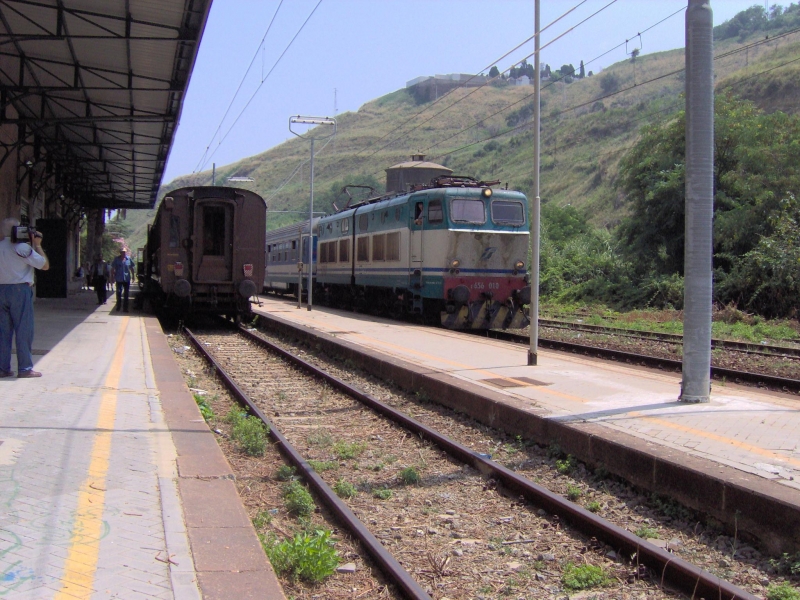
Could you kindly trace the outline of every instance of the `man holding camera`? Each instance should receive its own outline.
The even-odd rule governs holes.
[[[22,227],[17,219],[9,218],[2,221],[2,238],[0,242],[0,378],[13,376],[11,365],[12,336],[16,338],[17,354],[18,378],[41,377],[41,373],[33,370],[33,362],[31,349],[34,333],[33,290],[34,278],[34,269],[49,270],[49,261],[41,246],[43,235],[30,228]]]

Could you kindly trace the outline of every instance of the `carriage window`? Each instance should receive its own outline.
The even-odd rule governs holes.
[[[175,248],[179,247],[180,243],[180,217],[176,215],[171,215],[170,220],[169,243],[169,248]]]
[[[347,233],[349,230],[349,221],[346,219],[342,219],[341,224],[341,229],[342,233]]]
[[[517,225],[521,225],[525,223],[523,206],[522,202],[497,200],[491,203],[492,219],[495,223],[500,223]]]
[[[364,214],[359,216],[359,231],[363,232],[368,230],[368,215]]]
[[[400,207],[396,207],[395,210],[395,221],[400,221],[401,215],[401,211]]]
[[[360,262],[369,262],[369,238],[365,236],[357,239],[357,260]]]
[[[451,217],[454,222],[460,222],[478,224],[482,224],[486,222],[485,207],[482,200],[464,199],[453,199],[451,202]]]
[[[320,253],[319,262],[322,263],[327,263],[327,247],[328,243],[326,242],[320,244]]]
[[[226,206],[206,206],[203,208],[203,255],[210,255],[221,256],[225,255],[226,237]]]
[[[373,236],[372,249],[372,257],[373,261],[383,261],[385,257],[385,234],[381,234]]]
[[[328,251],[327,262],[334,263],[336,262],[336,255],[337,245],[336,241],[331,241],[333,242],[328,242]]]
[[[428,221],[431,223],[438,223],[442,222],[443,218],[443,214],[441,200],[436,199],[430,201],[428,207]]]
[[[395,261],[400,260],[400,233],[398,232],[388,233],[386,237],[386,261]]]
[[[339,241],[339,262],[349,262],[349,254],[350,240],[343,239]]]

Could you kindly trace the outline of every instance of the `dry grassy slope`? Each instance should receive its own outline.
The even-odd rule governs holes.
[[[320,152],[315,163],[315,191],[327,191],[332,183],[354,174],[370,174],[383,181],[385,168],[405,160],[412,152],[423,151],[428,158],[452,168],[456,173],[507,181],[511,188],[532,192],[532,139],[529,124],[499,137],[487,148],[487,138],[509,130],[505,117],[533,100],[531,86],[459,90],[435,104],[417,105],[403,89],[363,105],[358,111],[339,115],[337,139]],[[636,62],[622,61],[594,76],[570,84],[556,83],[542,87],[542,201],[569,204],[585,209],[597,225],[613,226],[624,211],[624,199],[614,187],[620,158],[635,141],[642,125],[666,121],[682,104],[684,54],[682,49],[637,57]],[[717,89],[732,87],[737,93],[753,100],[766,110],[799,111],[800,96],[797,92],[800,61],[757,75],[800,56],[800,33],[715,60]],[[309,142],[292,139],[265,152],[217,169],[217,183],[234,174],[256,179],[250,187],[267,198],[271,210],[307,210],[308,200],[308,164],[280,190],[276,189],[309,154]],[[128,218],[135,231],[130,240],[133,247],[141,244],[153,211],[137,214],[129,210]],[[163,187],[162,193],[183,185],[211,184],[211,172],[181,176]],[[269,229],[302,219],[302,215],[274,213],[268,217]],[[715,55],[721,55],[758,40],[756,36],[741,43],[732,39],[716,45]],[[605,97],[600,80],[609,75],[617,76],[621,93]]]

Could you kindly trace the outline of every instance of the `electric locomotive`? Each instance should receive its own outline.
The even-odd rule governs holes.
[[[435,176],[428,184],[411,183],[407,180],[423,171],[406,170],[400,185],[410,188],[406,192],[392,193],[360,202],[309,223],[292,225],[267,233],[266,290],[296,294],[307,288],[307,268],[313,268],[314,297],[329,305],[381,312],[394,316],[413,313],[438,322],[451,329],[522,327],[528,320],[522,309],[532,299],[526,265],[529,237],[527,198],[520,192],[491,188],[499,182],[486,182],[447,173]],[[407,165],[433,165],[417,159]]]
[[[369,200],[320,219],[317,225],[318,244],[315,285],[334,305],[381,309],[391,314],[409,313],[437,317],[445,327],[454,329],[520,327],[526,319],[521,306],[530,302],[530,287],[526,267],[529,233],[526,197],[520,192],[492,189],[493,182],[485,182],[466,177],[442,175],[408,193]]]
[[[237,320],[251,312],[250,301],[263,287],[266,204],[262,197],[248,190],[215,186],[197,186],[173,190],[162,199],[153,223],[148,227],[147,242],[143,252],[145,264],[141,276],[144,297],[157,309],[181,317],[197,312],[221,314]]]

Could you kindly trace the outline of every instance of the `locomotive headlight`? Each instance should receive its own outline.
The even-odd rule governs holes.
[[[491,197],[493,192],[491,188],[484,188],[482,191],[482,196],[486,198],[490,198]]]
[[[455,259],[451,261],[451,268],[455,269],[460,267],[460,260],[456,259]]]
[[[519,271],[523,269],[525,265],[523,261],[517,261],[514,266],[514,269]]]

